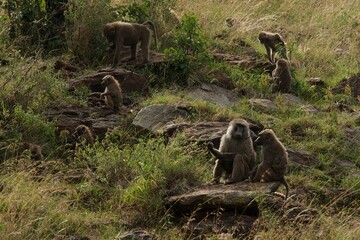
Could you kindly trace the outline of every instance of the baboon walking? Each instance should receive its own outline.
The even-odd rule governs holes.
[[[256,168],[252,175],[251,180],[254,182],[265,182],[278,181],[284,184],[286,188],[286,198],[288,197],[289,187],[287,182],[284,176],[287,170],[288,156],[285,148],[276,136],[272,129],[265,129],[259,133],[258,137],[254,143],[262,146],[262,160],[260,164]]]
[[[137,48],[137,44],[141,41],[141,46],[143,59],[143,63],[147,63],[149,60],[149,54],[150,44],[151,30],[150,32],[149,27],[154,31],[155,43],[157,47],[157,35],[155,26],[153,22],[147,21],[142,24],[136,23],[129,23],[118,21],[114,22],[108,23],[103,27],[103,33],[106,38],[114,45],[115,49],[113,64],[114,67],[119,64],[120,60],[120,56],[123,46],[130,46],[131,50],[131,56],[129,60],[136,59]]]
[[[82,145],[83,143],[92,145],[94,142],[94,140],[92,132],[88,126],[82,124],[77,126],[73,134],[72,135],[73,139],[76,141],[76,145]]]
[[[270,62],[273,63],[275,62],[275,53],[278,52],[283,58],[287,59],[287,55],[286,44],[280,34],[276,33],[261,31],[258,38],[261,44],[265,46],[267,52],[267,56]]]
[[[215,150],[211,144],[208,146],[210,151],[218,158],[215,165],[213,174],[214,176],[213,183],[219,183],[221,178],[224,173],[225,177],[225,184],[237,182],[244,180],[250,176],[250,173],[253,169],[255,164],[256,154],[253,148],[253,144],[251,138],[249,127],[248,123],[242,119],[238,119],[230,122],[226,133],[221,138],[220,146],[219,151]]]

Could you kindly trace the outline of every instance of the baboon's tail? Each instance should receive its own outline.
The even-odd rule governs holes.
[[[155,45],[157,48],[157,32],[155,26],[153,22],[149,20],[146,21],[142,24],[145,25],[150,26],[150,27],[153,31],[154,33]]]
[[[285,199],[289,198],[288,197],[289,190],[289,186],[284,176],[283,176],[281,180],[280,181],[283,185],[284,183],[284,185],[286,189],[286,198]]]

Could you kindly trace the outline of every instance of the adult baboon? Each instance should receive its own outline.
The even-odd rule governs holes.
[[[106,38],[114,45],[115,49],[113,64],[114,67],[119,64],[120,60],[120,56],[123,46],[131,46],[131,56],[129,60],[136,59],[137,48],[137,44],[141,41],[141,46],[143,59],[143,63],[147,63],[149,60],[149,55],[150,43],[151,31],[149,30],[149,26],[154,31],[155,43],[157,47],[157,35],[155,26],[153,22],[147,21],[142,24],[136,23],[129,23],[119,21],[108,23],[103,27],[103,33]]]
[[[226,133],[221,138],[220,144],[219,151],[215,150],[210,144],[209,149],[217,158],[213,173],[214,177],[213,182],[218,184],[223,174],[225,174],[225,184],[237,182],[244,180],[250,176],[250,173],[253,169],[255,164],[256,154],[253,148],[253,144],[251,138],[249,127],[248,123],[242,119],[237,119],[230,122]]]
[[[288,93],[291,91],[291,83],[292,79],[290,69],[290,64],[287,60],[283,59],[279,59],[276,63],[276,67],[273,71],[272,74],[272,78],[273,82],[272,87],[273,92],[277,92]]]
[[[21,148],[22,152],[28,150],[30,154],[30,159],[35,160],[42,160],[44,158],[42,153],[42,149],[41,146],[38,145],[33,143],[24,142]]]
[[[83,143],[92,145],[94,142],[94,140],[92,132],[86,125],[82,125],[82,124],[77,126],[73,134],[72,135],[73,139],[77,142],[76,146],[83,144]]]
[[[261,31],[258,38],[261,44],[265,46],[267,52],[267,56],[270,62],[273,63],[275,62],[275,53],[278,52],[283,58],[287,59],[287,55],[286,44],[282,37],[277,33],[273,33],[269,32]]]
[[[262,159],[261,163],[257,166],[252,175],[251,180],[254,182],[265,182],[278,181],[284,184],[286,188],[286,198],[288,197],[289,187],[287,182],[284,176],[287,170],[288,155],[285,148],[276,136],[272,129],[265,129],[259,133],[258,137],[255,141],[256,145],[262,145]]]
[[[101,84],[106,87],[105,88],[104,92],[100,94],[100,98],[104,97],[106,106],[107,107],[114,110],[119,110],[119,108],[122,104],[123,95],[121,90],[120,83],[111,75],[107,75],[102,78],[102,82]]]

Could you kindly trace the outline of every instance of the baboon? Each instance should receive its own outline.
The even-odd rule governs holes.
[[[273,63],[275,62],[275,53],[278,52],[283,58],[288,59],[287,56],[286,44],[282,37],[277,33],[273,33],[262,31],[261,31],[258,38],[261,44],[265,46],[267,52],[267,56],[270,62]]]
[[[291,91],[291,83],[292,79],[290,69],[290,64],[287,60],[283,59],[279,59],[276,63],[276,68],[273,70],[272,75],[273,84],[272,88],[273,92],[277,92],[288,93]]]
[[[148,63],[149,59],[150,40],[151,34],[149,27],[153,29],[155,41],[156,48],[157,46],[157,35],[155,26],[153,22],[147,21],[142,24],[136,23],[129,23],[118,21],[114,22],[108,23],[103,27],[103,33],[106,38],[112,43],[115,50],[113,64],[114,67],[119,64],[120,60],[120,56],[123,46],[131,46],[131,56],[129,60],[136,59],[137,48],[137,44],[141,41],[141,46],[143,59],[143,63]]]
[[[262,158],[261,162],[255,169],[252,174],[251,179],[254,182],[265,182],[278,181],[285,185],[286,190],[286,194],[285,198],[288,198],[289,187],[287,182],[284,176],[287,170],[288,155],[285,148],[276,136],[272,129],[265,129],[259,133],[258,137],[254,143],[262,146]]]
[[[208,146],[210,151],[218,158],[215,165],[213,174],[214,176],[213,183],[219,183],[221,178],[224,173],[225,175],[225,184],[228,184],[244,180],[250,176],[250,173],[253,169],[255,164],[256,154],[254,150],[249,128],[249,124],[243,119],[237,119],[230,122],[226,133],[221,138],[220,144],[219,151],[215,150],[211,144]]]
[[[104,92],[100,94],[100,98],[104,97],[106,106],[107,107],[114,110],[119,110],[119,108],[122,104],[123,96],[120,84],[112,75],[107,75],[102,78],[102,83],[101,83],[105,88]]]
[[[41,146],[38,145],[33,143],[24,142],[21,148],[22,148],[22,152],[28,150],[30,154],[30,158],[33,160],[42,160],[44,158],[42,153],[42,149]]]
[[[94,142],[94,140],[92,132],[87,126],[81,124],[77,126],[73,134],[72,135],[73,139],[77,142],[77,146],[80,145],[84,144],[83,143],[92,145]]]

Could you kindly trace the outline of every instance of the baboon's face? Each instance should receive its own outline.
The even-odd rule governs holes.
[[[109,85],[111,80],[110,78],[112,77],[109,76],[105,76],[102,80],[101,85],[105,87]]]
[[[242,139],[245,135],[246,126],[244,124],[240,123],[233,122],[229,127],[229,130],[228,130],[233,138],[238,139]]]
[[[84,134],[86,130],[85,127],[81,126],[80,126],[78,127],[77,127],[72,135],[73,138],[77,140]]]
[[[260,132],[257,138],[254,142],[255,145],[264,145],[271,141],[272,136],[272,132],[271,132],[267,130],[262,130],[264,131]]]

